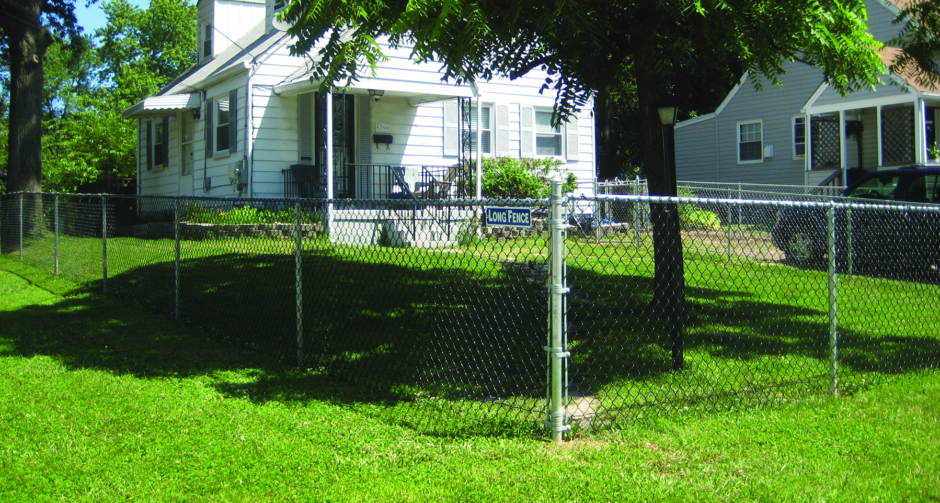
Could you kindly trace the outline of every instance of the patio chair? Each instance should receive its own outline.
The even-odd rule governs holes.
[[[405,199],[407,198],[416,199],[416,195],[405,178],[406,167],[400,166],[389,166],[389,170],[392,175],[392,185],[391,183],[389,198],[392,199]]]

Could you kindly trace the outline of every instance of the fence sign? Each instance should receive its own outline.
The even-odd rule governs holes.
[[[485,208],[486,220],[486,224],[489,226],[532,227],[531,208]]]

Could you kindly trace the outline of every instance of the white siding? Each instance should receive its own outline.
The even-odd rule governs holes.
[[[232,41],[237,40],[265,18],[265,6],[263,0],[215,0],[214,19],[215,30],[213,34],[213,54],[218,55],[233,43]]]

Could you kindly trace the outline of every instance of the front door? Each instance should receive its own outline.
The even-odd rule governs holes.
[[[356,165],[355,104],[355,95],[335,93],[332,96],[332,107],[333,149],[334,197],[340,199],[346,198],[350,199],[355,198]],[[324,93],[317,93],[315,118],[317,122],[315,129],[317,133],[316,143],[317,147],[317,164],[325,166],[326,162],[326,102]]]

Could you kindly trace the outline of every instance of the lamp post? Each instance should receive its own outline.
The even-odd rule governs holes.
[[[683,323],[685,315],[684,290],[684,273],[679,213],[677,204],[668,202],[665,206],[666,228],[666,251],[664,277],[666,282],[667,308],[671,327],[670,336],[672,344],[672,370],[677,371],[684,369],[683,341]],[[677,187],[675,153],[675,126],[678,108],[674,106],[658,107],[663,132],[663,139],[665,196],[677,197]]]

